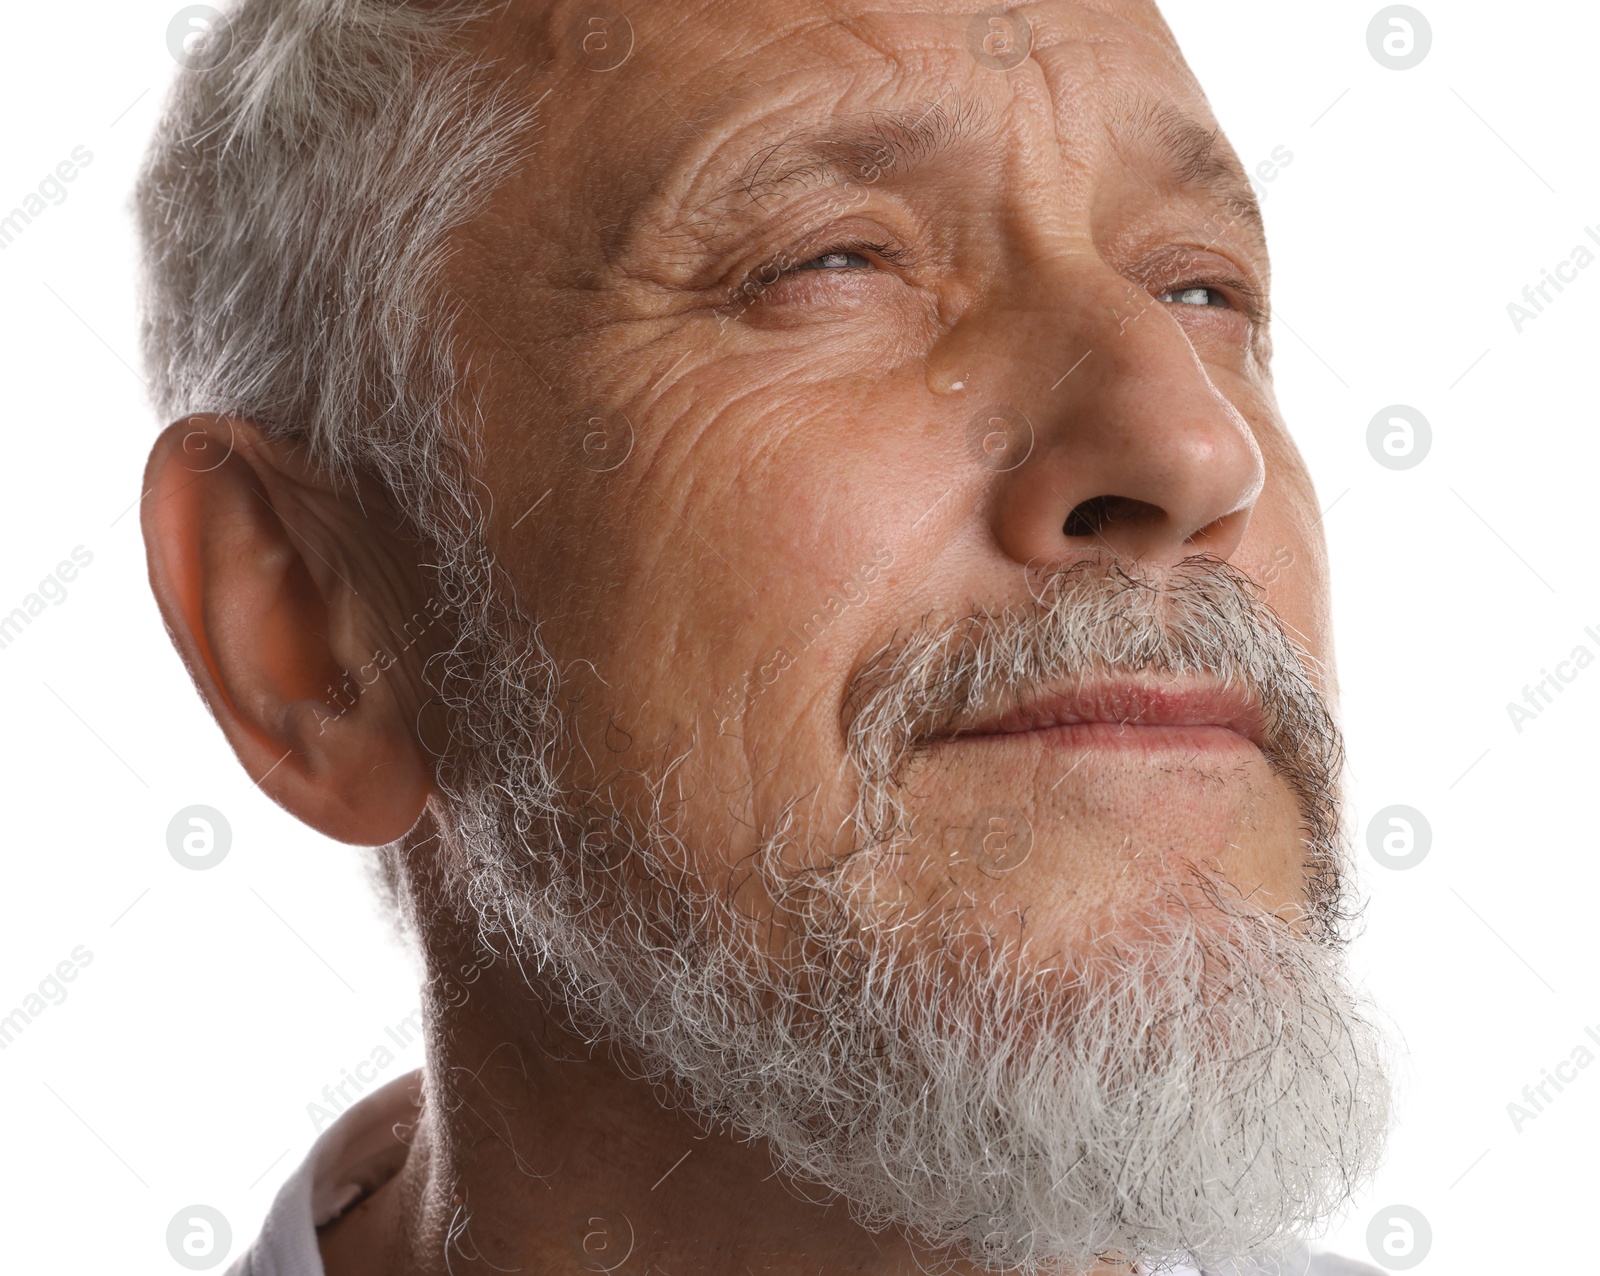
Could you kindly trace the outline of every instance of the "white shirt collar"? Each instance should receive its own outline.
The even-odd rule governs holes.
[[[357,1101],[323,1131],[298,1169],[280,1188],[254,1243],[228,1270],[225,1276],[325,1276],[315,1230],[336,1218],[396,1174],[407,1156],[410,1133],[419,1115],[423,1073],[421,1068],[394,1079]]]

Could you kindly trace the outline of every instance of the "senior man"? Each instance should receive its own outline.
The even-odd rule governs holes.
[[[958,0],[653,0],[648,4],[243,0],[188,55],[141,179],[147,357],[166,428],[151,454],[143,512],[153,588],[177,648],[249,776],[313,829],[374,851],[378,881],[425,965],[426,1066],[345,1110],[283,1189],[239,1272],[277,1276],[466,1273],[1126,1272],[1190,1264],[1354,1270],[1297,1248],[1373,1169],[1390,1118],[1382,1049],[1341,964],[1349,922],[1324,556],[1312,486],[1275,404],[1269,372],[1267,251],[1250,185],[1155,8],[1138,0],[1040,0],[1005,14]]]

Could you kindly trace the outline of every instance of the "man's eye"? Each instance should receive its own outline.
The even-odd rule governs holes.
[[[1158,296],[1157,301],[1187,305],[1231,308],[1228,300],[1221,290],[1209,287],[1200,286],[1176,289]]]
[[[859,253],[841,250],[827,252],[795,267],[796,271],[819,270],[838,270],[871,268],[871,262]]]

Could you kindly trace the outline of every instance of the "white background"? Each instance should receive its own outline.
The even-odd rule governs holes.
[[[1585,1270],[1599,1177],[1600,1065],[1589,1069],[1518,1133],[1506,1107],[1600,1025],[1600,962],[1595,959],[1596,838],[1592,825],[1600,664],[1518,733],[1505,706],[1581,643],[1600,656],[1592,493],[1600,463],[1593,378],[1600,265],[1585,272],[1518,334],[1506,307],[1600,225],[1595,63],[1600,11],[1587,4],[1424,3],[1434,46],[1413,70],[1380,67],[1365,42],[1376,3],[1172,0],[1165,11],[1242,159],[1251,167],[1281,145],[1294,157],[1263,190],[1274,259],[1278,391],[1326,506],[1358,828],[1390,803],[1417,807],[1432,825],[1432,851],[1418,867],[1396,872],[1359,850],[1368,925],[1354,958],[1404,1046],[1402,1118],[1387,1166],[1326,1243],[1366,1260],[1368,1220],[1395,1202],[1421,1210],[1434,1234],[1420,1273]],[[379,921],[353,851],[311,836],[243,777],[169,647],[147,588],[137,512],[141,467],[156,426],[143,397],[132,305],[135,252],[125,203],[172,63],[165,44],[171,0],[94,0],[69,7],[12,6],[0,52],[0,211],[15,205],[80,144],[94,155],[69,190],[0,254],[0,343],[9,422],[0,483],[0,615],[17,605],[77,545],[94,554],[67,594],[0,653],[1,758],[12,827],[0,900],[0,1016],[81,944],[93,955],[68,990],[0,1053],[0,1267],[11,1271],[172,1273],[164,1230],[180,1207],[204,1202],[231,1220],[235,1256],[315,1134],[306,1108],[417,1005],[416,976]],[[182,868],[166,851],[168,821],[195,802],[220,809],[234,830],[227,860],[205,873]],[[1383,469],[1366,449],[1368,421],[1395,402],[1418,408],[1433,426],[1432,451],[1412,470]],[[384,1079],[421,1062],[413,1048]]]

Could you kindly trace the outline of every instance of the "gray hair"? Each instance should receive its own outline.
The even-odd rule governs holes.
[[[451,236],[520,157],[536,132],[536,110],[462,46],[461,29],[497,6],[476,0],[237,0],[191,62],[214,67],[179,71],[138,180],[135,207],[144,252],[141,335],[155,404],[164,421],[201,411],[249,417],[274,436],[302,441],[318,468],[342,480],[364,470],[384,483],[428,538],[478,524],[462,463],[473,452],[473,431],[459,405],[464,364],[452,331],[462,303],[441,275]]]
[[[476,636],[499,620],[506,605],[483,534],[484,514],[470,476],[480,449],[469,358],[455,331],[464,303],[443,277],[452,235],[526,154],[538,134],[537,108],[465,46],[462,28],[498,9],[504,0],[237,0],[176,77],[139,177],[134,206],[143,254],[141,338],[154,404],[164,422],[202,411],[250,418],[272,437],[302,443],[317,470],[348,486],[360,472],[376,478],[431,551],[428,564],[457,624],[456,647],[442,656],[432,682],[447,707],[458,710],[471,697]],[[416,938],[396,877],[403,838],[366,861],[379,906],[398,939]]]

